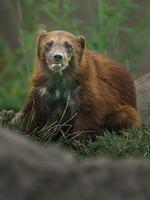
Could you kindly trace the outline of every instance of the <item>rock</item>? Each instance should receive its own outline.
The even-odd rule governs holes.
[[[48,199],[57,200],[127,200],[125,199],[132,200],[134,199],[139,200],[150,200],[150,161],[146,160],[138,160],[134,159],[126,160],[115,160],[103,158],[91,159],[81,161],[75,160],[71,154],[52,146],[46,147],[33,143],[26,139],[4,129],[0,129],[0,199],[3,200],[50,200]]]
[[[140,113],[142,122],[143,123],[141,124],[150,125],[150,73],[149,73],[145,75],[144,75],[136,80],[135,83],[137,94],[137,100]]]

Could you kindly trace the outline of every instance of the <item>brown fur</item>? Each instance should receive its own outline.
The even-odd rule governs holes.
[[[69,104],[64,120],[66,120],[76,113],[78,113],[76,117],[74,117],[71,123],[74,131],[97,131],[105,128],[111,131],[113,130],[118,131],[125,129],[139,126],[139,116],[137,111],[135,87],[132,79],[126,69],[116,62],[105,56],[90,50],[84,49],[85,41],[83,37],[76,37],[69,33],[62,31],[54,31],[56,32],[42,33],[38,40],[37,51],[37,61],[34,73],[33,86],[26,105],[23,111],[23,117],[24,125],[27,125],[26,121],[31,114],[31,110],[34,110],[34,117],[32,123],[31,130],[38,126],[39,127],[43,127],[47,122],[52,123],[60,118],[64,110],[65,106],[59,104],[55,106],[49,105],[52,101],[56,102],[52,97],[52,93],[48,92],[42,96],[39,93],[39,89],[49,86],[53,88],[58,87],[62,84],[66,88],[68,87],[71,92],[71,99],[74,105]],[[44,46],[51,38],[56,42],[62,46],[63,42],[67,41],[71,43],[73,47],[73,54],[69,65],[63,75],[59,77],[54,76],[52,72],[47,67],[45,59]]]

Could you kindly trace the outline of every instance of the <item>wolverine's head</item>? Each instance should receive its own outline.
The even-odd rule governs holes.
[[[59,31],[47,32],[43,31],[40,35],[38,39],[37,52],[38,57],[43,66],[47,68],[48,70],[56,72],[57,71],[61,71],[61,72],[65,71],[69,67],[78,65],[81,62],[84,48],[85,48],[85,40],[83,36],[81,36],[77,37],[70,33],[63,31]]]

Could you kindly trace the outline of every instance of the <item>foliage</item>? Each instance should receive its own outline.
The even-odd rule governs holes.
[[[150,41],[147,36],[146,38],[142,40],[136,36],[136,32],[145,28],[142,25],[140,30],[139,29],[140,25],[141,25],[145,22],[149,22],[147,14],[145,14],[145,19],[141,19],[136,27],[132,27],[132,26],[128,24],[129,20],[133,19],[135,14],[135,13],[139,12],[142,7],[142,5],[132,1],[133,0],[115,0],[113,4],[111,0],[99,0],[99,5],[97,9],[97,26],[92,28],[87,27],[90,40],[90,47],[94,49],[109,55],[118,60],[126,65],[130,71],[136,70],[138,66],[137,64],[135,67],[134,63],[131,63],[131,59],[136,55],[140,54],[142,52],[142,48],[146,43]],[[121,42],[125,39],[126,41],[126,45],[128,46],[122,48],[123,43]]]

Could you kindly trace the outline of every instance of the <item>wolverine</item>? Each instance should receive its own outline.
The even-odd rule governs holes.
[[[28,121],[31,119],[30,127],[27,129],[31,131],[37,128],[40,129],[49,124],[69,121],[71,126],[70,131],[75,133],[81,131],[89,132],[89,136],[96,132],[105,129],[109,131],[115,131],[120,132],[126,129],[138,127],[140,124],[140,119],[137,108],[135,87],[134,86],[134,82],[129,73],[122,65],[102,54],[89,50],[85,46],[85,38],[82,36],[77,37],[70,33],[65,31],[55,31],[49,32],[43,31],[40,35],[37,42],[37,51],[36,62],[34,70],[31,90],[22,112],[23,127],[29,126]]]

